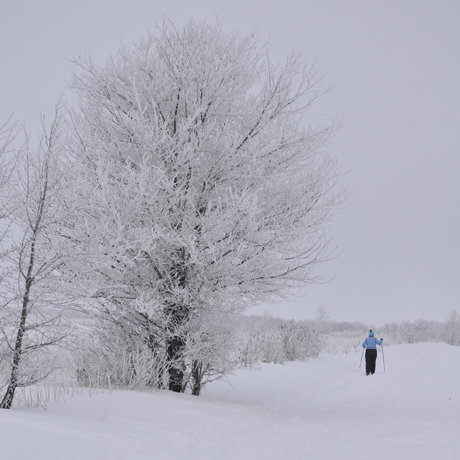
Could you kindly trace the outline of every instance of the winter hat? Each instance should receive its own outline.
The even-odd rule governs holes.
[[[369,337],[373,337],[374,335],[374,333],[371,329],[369,332]]]

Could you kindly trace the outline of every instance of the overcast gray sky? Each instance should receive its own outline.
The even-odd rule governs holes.
[[[273,60],[282,60],[292,48],[304,50],[307,61],[317,60],[326,82],[337,84],[314,109],[314,120],[339,117],[346,125],[337,135],[331,150],[338,158],[341,171],[350,171],[341,179],[352,191],[353,204],[340,212],[331,229],[334,244],[345,251],[321,269],[330,283],[306,287],[298,301],[257,308],[253,312],[269,311],[278,316],[300,319],[313,317],[317,306],[324,303],[336,320],[361,321],[377,325],[387,322],[419,318],[444,320],[451,309],[460,309],[460,4],[457,0],[410,1],[398,0],[373,1],[341,0],[235,0],[231,1],[187,0],[2,0],[0,21],[0,122],[12,113],[32,131],[38,132],[40,112],[52,116],[54,104],[70,80],[70,57],[89,52],[100,65],[123,43],[129,46],[165,15],[179,27],[191,17],[213,21],[217,17],[225,31],[237,30],[244,35],[257,26],[262,41],[270,39]]]

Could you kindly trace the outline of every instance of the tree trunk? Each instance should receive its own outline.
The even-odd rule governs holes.
[[[203,364],[197,361],[194,361],[193,365],[192,374],[193,383],[192,384],[192,395],[194,395],[199,396],[201,391],[202,385],[201,383],[203,378]]]
[[[14,398],[15,391],[18,385],[18,375],[20,360],[21,360],[23,339],[26,327],[26,322],[28,314],[29,298],[30,292],[33,282],[33,278],[32,274],[35,260],[35,244],[38,225],[34,230],[33,238],[31,243],[29,261],[27,273],[25,277],[25,291],[22,300],[22,307],[19,327],[16,338],[12,367],[8,388],[0,404],[0,409],[10,409]],[[41,222],[39,218],[37,222]]]
[[[17,386],[17,376],[19,365],[21,352],[15,350],[13,362],[13,365],[7,390],[0,404],[0,409],[9,409],[11,408]]]
[[[29,293],[31,284],[30,280],[27,280],[26,287],[26,292],[23,298],[23,302],[21,314],[20,324],[18,329],[13,357],[12,369],[11,371],[8,388],[0,404],[0,409],[10,409],[13,401],[16,389],[18,385],[18,374],[20,361],[21,359],[23,338],[25,331],[29,300]]]
[[[182,352],[185,346],[185,342],[182,337],[178,336],[174,336],[168,340],[167,354],[169,363],[169,390],[176,392],[183,392],[184,388],[184,367],[182,361]]]

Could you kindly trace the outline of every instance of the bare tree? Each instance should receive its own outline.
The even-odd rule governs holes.
[[[460,341],[460,315],[457,310],[451,310],[448,317],[445,322],[445,334],[447,343],[453,345],[457,345]]]
[[[8,182],[14,168],[15,158],[15,152],[12,148],[12,145],[17,138],[17,133],[16,124],[12,123],[11,117],[2,125],[0,125],[0,190],[3,190]],[[1,205],[3,205],[2,201]]]
[[[327,333],[330,331],[330,319],[331,321],[330,311],[323,303],[317,307],[315,316],[316,328],[320,334]]]
[[[184,356],[188,338],[195,324],[213,324],[196,318],[222,316],[245,310],[248,306],[292,293],[297,287],[319,280],[313,268],[327,257],[326,225],[342,197],[333,190],[337,174],[336,161],[327,154],[326,147],[338,126],[310,127],[302,117],[321,94],[321,85],[314,68],[307,66],[299,53],[291,53],[284,65],[276,66],[269,61],[267,47],[258,47],[254,34],[242,39],[236,34],[225,35],[218,25],[199,24],[191,21],[181,31],[168,22],[131,49],[122,48],[104,67],[97,68],[89,58],[76,60],[80,70],[73,83],[79,97],[79,111],[73,115],[73,141],[71,153],[81,166],[81,173],[76,181],[83,204],[72,237],[91,258],[79,269],[88,279],[88,295],[104,300],[104,305],[114,314],[136,321],[141,317],[154,327],[165,348],[170,366],[170,390],[183,391],[187,371]]]
[[[55,308],[60,306],[60,300],[55,288],[59,275],[59,269],[67,255],[59,244],[60,218],[64,206],[61,193],[64,186],[63,170],[60,163],[62,118],[58,113],[49,131],[44,134],[36,151],[32,152],[27,141],[24,152],[18,152],[18,162],[15,169],[15,180],[10,182],[7,187],[9,199],[13,205],[9,216],[14,235],[5,262],[2,267],[3,277],[0,308],[0,331],[3,336],[2,342],[6,347],[1,352],[2,376],[6,378],[2,383],[3,395],[0,404],[0,408],[7,409],[11,408],[17,388],[33,384],[46,377],[52,370],[51,359],[42,359],[45,353],[65,336],[61,314]]]

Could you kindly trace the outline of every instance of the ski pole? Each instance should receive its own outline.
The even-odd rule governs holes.
[[[360,362],[359,369],[360,371],[361,366],[364,353],[364,346],[363,349],[362,354]]]
[[[383,349],[383,341],[382,344],[382,355],[383,361],[384,373],[386,373],[385,366],[384,352]]]

